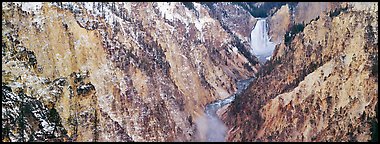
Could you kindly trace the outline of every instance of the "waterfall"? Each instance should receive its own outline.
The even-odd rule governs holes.
[[[271,57],[272,53],[275,48],[275,44],[272,42],[270,42],[270,37],[269,39],[268,33],[266,19],[264,18],[259,18],[254,28],[251,32],[251,54],[256,55],[254,56],[258,57],[259,61],[263,63]]]

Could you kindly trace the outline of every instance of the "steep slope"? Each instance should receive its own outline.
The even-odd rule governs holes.
[[[207,7],[198,3],[193,3],[195,10],[189,10],[181,3],[59,3],[2,3],[2,75],[3,96],[24,94],[43,106],[36,107],[40,111],[55,111],[54,116],[59,117],[60,121],[39,119],[36,113],[26,116],[14,115],[3,119],[2,129],[3,133],[2,141],[35,141],[38,125],[45,127],[44,120],[50,125],[60,125],[61,132],[48,132],[52,136],[39,138],[40,141],[182,141],[199,140],[194,120],[203,115],[204,105],[217,99],[225,98],[236,91],[235,81],[252,77],[258,66],[255,56],[247,57],[239,50],[246,49],[246,45],[240,45],[234,36],[223,29],[221,23],[210,16]],[[3,101],[3,117],[11,111],[25,113]],[[27,127],[31,127],[33,122],[35,129],[20,127],[14,120],[28,117]],[[43,117],[48,117],[50,113],[44,112]],[[11,103],[19,102],[7,99]]]
[[[208,136],[204,134],[205,127],[217,127],[218,141],[223,138],[225,128],[220,120],[207,126],[200,124],[210,102],[232,102],[228,97],[235,93],[242,93],[232,104],[228,104],[216,111],[211,109],[212,113],[222,117],[229,129],[227,137],[227,141],[366,141],[375,139],[377,128],[377,52],[378,44],[377,3],[214,3],[108,3],[96,2],[84,3],[80,2],[70,3],[56,2],[52,3],[2,3],[2,141],[206,141]],[[257,58],[250,53],[250,32],[257,22],[256,17],[267,17],[269,36],[277,45],[272,58],[262,68]],[[258,76],[246,91],[241,92],[237,81]]]
[[[294,13],[293,18],[296,24],[297,23],[308,23],[323,13],[331,11],[339,7],[343,3],[339,2],[301,2],[297,4],[297,5],[294,9]]]
[[[376,137],[377,125],[377,94],[378,88],[377,65],[378,43],[377,3],[361,4],[351,4],[343,3],[339,9],[324,13],[309,24],[291,40],[290,45],[281,44],[274,53],[275,58],[267,63],[259,72],[257,80],[253,82],[248,90],[235,100],[223,115],[223,119],[229,127],[228,141],[367,141],[372,140]]]
[[[271,42],[272,41],[276,44],[278,44],[282,42],[285,34],[289,29],[292,23],[291,15],[292,11],[290,10],[289,5],[283,5],[279,10],[270,17],[268,19],[269,26],[267,27],[269,28],[268,32],[271,38]]]

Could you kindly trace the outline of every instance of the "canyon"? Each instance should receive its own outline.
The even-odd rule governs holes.
[[[377,3],[323,2],[301,2],[295,3],[265,2],[261,3],[237,2],[200,3],[195,2],[72,2],[32,3],[2,2],[2,142],[50,141],[127,142],[164,141],[168,142],[183,141],[377,141],[377,63],[378,42]]]

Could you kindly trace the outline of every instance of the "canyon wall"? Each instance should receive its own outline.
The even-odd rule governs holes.
[[[240,39],[225,30],[217,19],[210,16],[207,6],[196,3],[191,3],[194,9],[189,9],[182,3],[59,3],[2,3],[2,89],[3,95],[2,110],[2,141],[196,141],[200,140],[194,121],[203,114],[204,106],[211,101],[227,97],[236,90],[235,81],[252,77],[258,65],[254,56],[247,57],[240,51],[250,45],[243,45]],[[247,39],[241,29],[229,28],[239,33],[241,39]]]
[[[323,13],[309,23],[305,23],[305,27],[298,33],[292,36],[289,44],[282,43],[276,48],[273,59],[265,64],[257,74],[257,80],[252,83],[249,88],[228,107],[222,115],[223,119],[229,127],[228,141],[372,141],[377,138],[377,96],[378,86],[377,65],[378,43],[377,3],[360,4],[342,3],[337,9]]]
[[[215,112],[227,126],[227,141],[373,141],[377,135],[377,101],[378,79],[377,75],[378,31],[378,3],[348,3],[344,2],[298,3],[208,3],[182,2],[160,3],[144,2],[137,3],[91,2],[74,2],[32,3],[2,2],[2,141],[161,141],[206,141],[203,119],[206,105],[229,96],[237,91],[237,81],[255,77],[254,81],[231,103]],[[270,60],[260,64],[257,57],[251,53],[250,35],[257,22],[256,17],[266,16],[270,41],[277,44]],[[225,130],[224,126],[219,128]]]

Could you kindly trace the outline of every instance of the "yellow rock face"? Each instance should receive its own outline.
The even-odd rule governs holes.
[[[258,79],[244,95],[233,103],[223,115],[224,119],[230,128],[228,136],[228,141],[369,141],[373,139],[374,127],[377,123],[376,117],[377,105],[378,77],[374,69],[377,64],[378,45],[377,40],[377,8],[368,9],[364,8],[359,10],[355,4],[354,7],[333,17],[326,15],[321,15],[319,19],[310,23],[295,37],[290,46],[282,45],[275,55],[276,59],[261,69],[271,72],[261,75]]]
[[[291,15],[288,5],[285,5],[281,7],[268,21],[270,29],[269,32],[269,36],[271,36],[271,41],[275,42],[277,44],[283,42],[283,39],[286,32],[289,28],[291,20]]]
[[[107,18],[94,14],[93,10],[84,9],[82,3],[54,3],[43,3],[39,9],[33,11],[25,10],[29,5],[25,3],[3,3],[3,36],[2,40],[7,46],[6,56],[2,59],[3,69],[2,82],[15,90],[17,84],[23,85],[23,93],[39,100],[49,109],[56,109],[59,114],[63,126],[67,132],[67,137],[60,139],[66,141],[192,141],[196,132],[193,121],[203,114],[204,106],[208,103],[217,99],[227,97],[236,90],[235,80],[245,79],[254,75],[243,65],[249,63],[232,42],[233,38],[221,27],[219,22],[210,17],[207,10],[203,6],[197,5],[202,17],[198,19],[195,14],[179,3],[172,3],[168,5],[169,9],[175,9],[175,15],[184,18],[174,20],[169,18],[171,12],[164,11],[159,3],[117,3],[118,11],[105,12],[101,14],[107,14]],[[23,56],[23,52],[16,47],[21,46],[34,53],[36,63],[26,67],[21,65],[30,62],[31,57]],[[111,10],[115,3],[102,4],[97,2],[93,7]],[[197,29],[200,22],[202,22],[202,30]],[[54,85],[61,80],[63,85]],[[8,137],[3,137],[3,141],[8,141]],[[7,35],[13,35],[12,41]],[[18,55],[19,59],[12,55]],[[253,68],[253,64],[248,65]]]
[[[334,2],[301,2],[299,3],[298,3],[295,9],[295,13],[294,18],[295,23],[308,23],[313,19],[314,19],[318,16],[326,12],[331,11],[338,7],[342,3]]]

